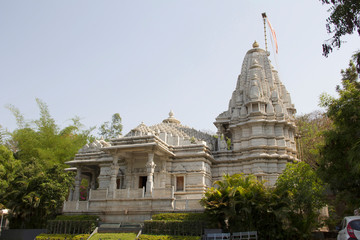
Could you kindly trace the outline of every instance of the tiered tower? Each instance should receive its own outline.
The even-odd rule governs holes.
[[[218,130],[219,141],[218,150],[214,156],[217,162],[214,166],[213,177],[215,180],[225,173],[232,174],[242,172],[246,174],[253,174],[257,176],[261,179],[267,180],[270,185],[274,184],[278,176],[283,170],[287,162],[297,161],[296,154],[295,131],[295,120],[294,116],[296,110],[291,102],[290,95],[279,79],[278,74],[268,58],[268,53],[264,50],[259,48],[258,42],[254,42],[252,49],[248,51],[244,59],[241,72],[237,80],[236,88],[231,97],[228,110],[220,114],[216,119],[215,124]],[[228,139],[228,144],[224,149],[224,142]]]

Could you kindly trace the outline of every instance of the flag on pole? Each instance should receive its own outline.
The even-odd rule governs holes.
[[[276,35],[275,30],[273,29],[271,24],[269,20],[268,19],[267,17],[266,19],[271,32],[272,38],[274,42],[276,48],[276,52],[278,55],[278,47]]]

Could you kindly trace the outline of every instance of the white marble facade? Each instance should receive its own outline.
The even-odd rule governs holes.
[[[74,187],[63,207],[63,214],[91,214],[100,215],[105,222],[140,222],[150,218],[152,214],[162,212],[203,211],[199,201],[207,188],[224,174],[232,174],[237,173],[252,174],[272,185],[283,170],[287,162],[297,161],[296,152],[294,115],[296,111],[285,86],[280,82],[277,72],[270,63],[267,53],[255,42],[252,49],[248,51],[244,59],[241,71],[227,110],[219,115],[214,123],[217,128],[217,138],[206,133],[181,125],[172,112],[159,124],[147,127],[143,122],[123,137],[112,139],[108,142],[101,139],[83,147],[69,164],[72,170],[77,172],[74,183]],[[89,187],[86,201],[79,201],[80,181],[84,178],[88,179]]]

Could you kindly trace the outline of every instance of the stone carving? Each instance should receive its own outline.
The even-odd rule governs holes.
[[[228,147],[227,144],[226,140],[225,139],[224,135],[221,135],[220,139],[219,137],[219,150],[222,151],[226,151]]]
[[[89,144],[84,145],[78,152],[81,153],[92,152],[101,151],[101,148],[106,147],[112,146],[111,145],[111,144],[107,142],[102,139],[98,140],[96,140],[93,142]]]

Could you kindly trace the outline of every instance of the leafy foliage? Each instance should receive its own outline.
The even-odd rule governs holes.
[[[298,129],[298,133],[300,137],[298,141],[298,146],[299,158],[303,161],[307,163],[313,168],[317,168],[320,156],[320,148],[324,143],[324,139],[323,132],[332,128],[332,122],[325,113],[319,111],[315,111],[308,114],[304,114],[296,117],[296,125]]]
[[[19,169],[21,165],[20,161],[15,159],[12,152],[5,146],[4,145],[0,145],[0,196],[4,196],[7,191],[8,188],[14,180],[15,178],[16,173]],[[4,204],[5,200],[0,198],[0,203]]]
[[[222,180],[214,182],[217,187],[210,188],[205,194],[205,197],[200,201],[205,208],[205,213],[209,214],[209,219],[216,223],[215,227],[220,227],[227,231],[233,232],[257,230],[262,238],[267,239],[278,239],[282,236],[283,232],[282,216],[286,214],[287,210],[286,202],[270,188],[265,187],[264,183],[257,181],[254,176],[245,176],[241,174],[235,174],[231,176],[225,175]]]
[[[77,235],[65,234],[41,234],[37,236],[36,236],[35,240],[82,240],[80,239],[85,240],[91,235],[89,234],[81,234]]]
[[[309,165],[303,162],[300,162],[295,164],[288,164],[285,170],[279,177],[276,183],[276,190],[280,196],[287,199],[288,207],[290,211],[288,213],[289,227],[291,227],[293,232],[301,239],[306,239],[311,236],[311,231],[319,226],[318,219],[320,209],[325,206],[325,199],[324,197],[325,189],[324,185],[315,172]]]
[[[139,236],[139,240],[200,240],[201,238],[202,237],[196,236],[182,236],[164,235],[149,235],[143,234]]]
[[[347,205],[347,208],[351,213],[354,209],[359,207],[360,194],[359,190],[360,184],[360,164],[359,160],[360,152],[360,84],[358,81],[354,65],[354,63],[350,62],[349,68],[342,72],[342,86],[337,86],[337,91],[340,98],[326,97],[322,97],[322,106],[326,108],[328,117],[334,122],[334,128],[325,132],[325,144],[321,149],[321,156],[319,164],[319,174],[330,186],[334,193],[341,197],[343,202]]]
[[[105,140],[109,140],[109,139],[118,137],[118,135],[121,135],[122,131],[122,127],[123,127],[121,123],[122,120],[119,113],[115,113],[112,117],[112,121],[111,123],[107,122],[104,123],[100,126],[99,131],[100,136],[102,136]]]
[[[3,200],[7,208],[11,208],[12,212],[10,220],[10,228],[34,228],[45,225],[47,218],[55,216],[60,208],[67,194],[68,189],[72,181],[72,177],[67,173],[63,171],[63,168],[58,165],[53,165],[52,167],[46,168],[36,162],[35,162],[26,166],[21,170],[18,171],[14,179],[6,190],[6,193],[1,197]]]
[[[72,159],[77,151],[88,141],[91,130],[80,130],[81,125],[77,118],[73,119],[73,123],[63,129],[59,128],[50,114],[47,105],[37,98],[37,103],[40,110],[40,118],[34,121],[25,121],[19,110],[13,106],[7,107],[13,112],[18,124],[18,128],[12,132],[8,133],[9,137],[4,144],[6,146],[0,146],[0,170],[1,180],[4,181],[0,188],[0,202],[11,210],[10,221],[10,228],[32,228],[43,227],[48,219],[54,218],[58,213],[67,194],[69,188],[72,182],[72,174],[64,172],[65,162]]]
[[[168,221],[162,220],[150,220],[144,222],[143,233],[145,234],[168,235],[194,236],[199,236],[201,235],[206,224],[207,223],[199,221],[167,220]]]
[[[247,231],[258,231],[260,239],[309,239],[311,231],[318,225],[312,220],[316,219],[318,210],[325,204],[322,200],[323,190],[322,183],[318,181],[314,172],[308,164],[304,163],[297,164],[289,164],[283,174],[280,176],[275,188],[266,187],[263,182],[259,182],[254,176],[245,176],[240,174],[228,175],[224,175],[223,179],[215,182],[215,186],[207,191],[201,202],[205,208],[205,212],[215,224],[213,227],[220,227],[224,230],[232,232]]]
[[[341,40],[345,35],[350,34],[357,32],[360,37],[360,1],[356,0],[321,0],[322,4],[330,5],[329,11],[330,15],[327,19],[326,29],[328,33],[333,34],[330,40],[323,44],[323,55],[328,56],[330,52],[332,52],[334,47],[339,49],[344,41]],[[360,50],[354,55],[357,65],[357,71],[360,75]]]
[[[118,239],[125,240],[131,240],[136,239],[136,234],[134,233],[97,233],[93,235],[90,240],[120,240]]]

